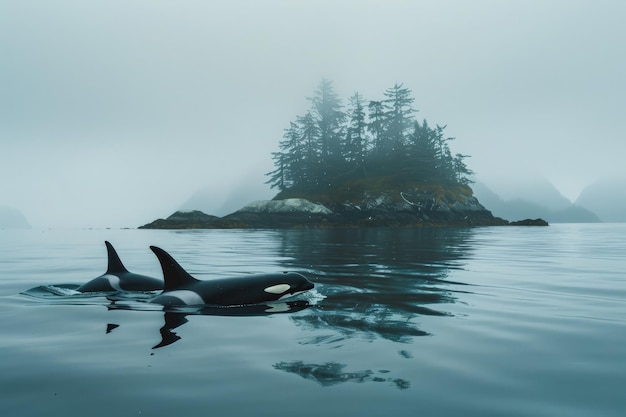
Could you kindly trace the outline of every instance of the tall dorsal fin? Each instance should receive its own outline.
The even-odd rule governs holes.
[[[162,267],[164,278],[164,291],[179,289],[195,283],[199,281],[182,268],[167,252],[160,248],[151,245],[150,248],[156,255]]]
[[[106,273],[109,274],[128,272],[128,271],[122,263],[117,253],[111,243],[105,240],[105,244],[107,248],[108,256],[108,265]]]

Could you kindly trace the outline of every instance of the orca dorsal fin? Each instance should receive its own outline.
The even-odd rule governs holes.
[[[175,261],[172,256],[162,249],[151,245],[150,248],[156,255],[162,267],[164,279],[164,291],[179,289],[200,281],[192,276]]]
[[[110,242],[104,241],[106,246],[108,255],[108,265],[106,273],[109,274],[123,273],[128,271],[123,264],[120,259],[116,251]]]

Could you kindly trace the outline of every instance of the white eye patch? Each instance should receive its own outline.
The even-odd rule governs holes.
[[[291,288],[289,284],[276,284],[278,285],[271,286],[264,289],[265,292],[273,294],[282,294],[289,290]]]

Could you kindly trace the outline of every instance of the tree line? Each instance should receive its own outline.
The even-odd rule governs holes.
[[[471,183],[468,176],[472,174],[464,162],[467,155],[452,155],[448,143],[453,139],[444,135],[445,126],[436,125],[432,128],[425,119],[420,123],[415,118],[414,100],[411,90],[398,83],[385,91],[383,100],[367,100],[358,92],[349,97],[348,104],[345,109],[330,80],[323,79],[310,99],[311,107],[306,113],[290,123],[279,143],[279,151],[272,153],[275,169],[268,174],[271,187],[282,191],[287,189],[318,190],[332,187],[354,179],[372,177],[392,177],[399,182],[404,182],[452,185]]]

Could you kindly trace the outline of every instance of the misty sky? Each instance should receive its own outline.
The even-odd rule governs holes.
[[[135,227],[174,212],[197,188],[214,187],[216,211],[227,199],[241,196],[242,201],[273,197],[263,174],[273,169],[271,156],[290,121],[307,110],[310,97],[323,76],[331,80],[344,100],[357,90],[368,99],[381,99],[383,91],[399,81],[413,91],[418,118],[446,126],[453,151],[471,155],[466,164],[486,183],[531,172],[545,176],[572,201],[585,186],[604,176],[626,173],[623,120],[626,96],[626,1],[522,0],[343,1],[69,0],[0,0],[0,203],[21,210],[34,227]]]

